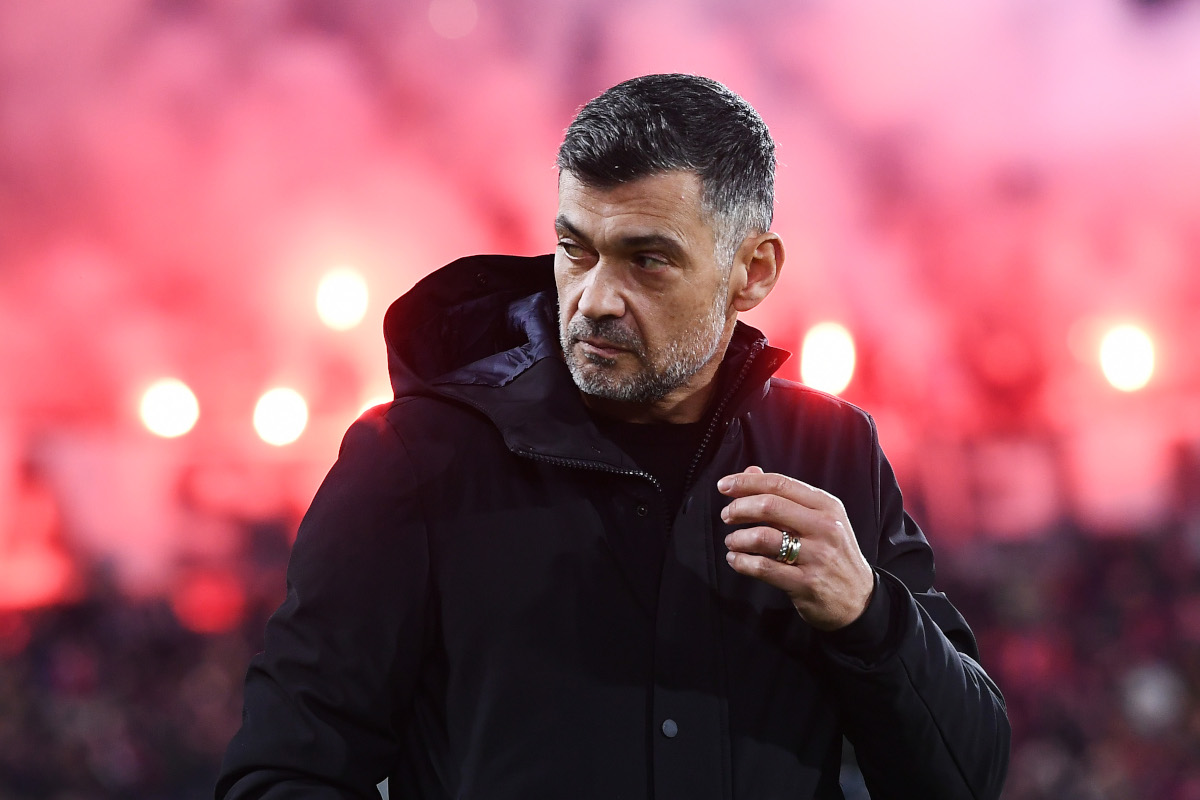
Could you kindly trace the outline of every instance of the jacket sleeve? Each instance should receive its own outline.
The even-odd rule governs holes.
[[[345,435],[338,460],[318,491],[300,527],[289,564],[286,599],[267,624],[264,651],[253,658],[246,678],[242,726],[227,749],[216,789],[217,800],[303,798],[379,798],[376,785],[386,777],[397,758],[399,729],[403,726],[420,661],[426,626],[429,555],[413,468],[398,436],[381,413],[372,411],[355,423]]]
[[[829,667],[829,683],[836,696],[845,727],[873,800],[913,799],[932,800],[993,800],[1000,796],[1008,764],[1010,729],[1003,697],[980,664],[974,637],[962,616],[941,593],[933,590],[933,553],[920,530],[903,509],[901,495],[890,465],[880,451],[872,422],[873,476],[876,491],[879,540],[875,591],[865,614],[846,628],[820,637]]]

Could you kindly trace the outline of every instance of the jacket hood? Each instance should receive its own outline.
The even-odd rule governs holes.
[[[394,302],[385,315],[384,328],[392,387],[397,398],[415,394],[442,394],[432,388],[443,383],[504,385],[529,365],[557,351],[557,306],[554,288],[552,255],[523,257],[502,255],[482,255],[461,258],[423,278],[408,292]]]

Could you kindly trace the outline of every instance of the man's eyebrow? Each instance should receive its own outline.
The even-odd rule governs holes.
[[[674,237],[663,234],[645,234],[623,237],[617,241],[618,245],[624,250],[657,249],[661,250],[673,258],[682,258],[685,253],[685,249],[681,242]],[[589,241],[587,237],[564,216],[560,214],[555,220],[555,228],[560,231],[564,231],[573,237],[585,242]]]
[[[565,215],[559,214],[555,220],[555,230],[564,230],[574,237],[586,241],[586,237],[574,226],[569,222]]]

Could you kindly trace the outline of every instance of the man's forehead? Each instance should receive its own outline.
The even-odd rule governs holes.
[[[599,182],[590,180],[585,176],[581,176],[568,169],[560,169],[558,177],[559,191],[563,189],[564,185],[578,185],[590,187],[600,190],[612,190],[621,187],[662,180],[676,180],[693,185],[698,192],[702,187],[702,179],[699,173],[693,170],[683,169],[674,169],[664,170],[648,173],[628,180],[615,182]]]
[[[559,213],[572,217],[578,214],[598,214],[602,216],[617,214],[641,214],[670,217],[680,222],[705,220],[701,202],[701,184],[698,176],[691,172],[673,171],[655,174],[608,186],[590,184],[566,171],[559,177]]]

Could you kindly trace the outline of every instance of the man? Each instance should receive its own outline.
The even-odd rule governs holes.
[[[837,798],[843,736],[852,742],[873,798],[996,798],[1005,773],[1010,735],[1001,694],[979,666],[970,629],[944,596],[932,590],[932,550],[908,515],[868,414],[835,398],[770,377],[786,356],[737,319],[769,294],[784,262],[780,237],[771,231],[775,145],[754,109],[719,83],[691,76],[658,74],[620,83],[585,106],[570,127],[559,153],[558,247],[553,258],[477,257],[459,260],[426,278],[391,307],[384,325],[396,401],[356,421],[301,527],[289,570],[288,593],[247,676],[244,724],[229,748],[216,795],[227,798],[369,797],[386,776],[393,798]]]

